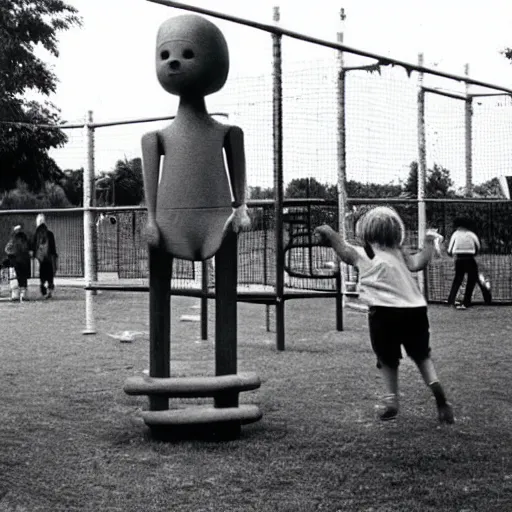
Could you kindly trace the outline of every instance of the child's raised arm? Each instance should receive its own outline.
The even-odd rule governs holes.
[[[337,232],[327,225],[323,225],[316,228],[314,232],[315,236],[322,243],[326,243],[331,246],[342,261],[347,264],[354,266],[356,266],[359,258],[359,254],[354,247],[343,239]]]
[[[434,232],[427,232],[425,237],[423,249],[418,253],[414,255],[408,254],[402,246],[402,252],[406,265],[411,272],[422,270],[427,266],[435,252],[435,240],[441,236]]]

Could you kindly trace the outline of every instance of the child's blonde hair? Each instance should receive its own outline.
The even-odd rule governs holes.
[[[358,221],[356,227],[356,235],[365,243],[374,243],[383,247],[396,248],[403,244],[405,236],[405,227],[403,222],[399,215],[393,208],[382,206],[378,206],[367,211]]]

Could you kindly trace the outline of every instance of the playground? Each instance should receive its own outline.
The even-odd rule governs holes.
[[[510,306],[488,307],[479,305],[465,312],[439,305],[430,305],[433,355],[455,409],[456,424],[439,427],[432,399],[409,359],[402,362],[400,417],[394,422],[380,423],[373,412],[382,385],[369,344],[365,314],[350,308],[345,309],[345,331],[336,332],[329,299],[292,300],[287,309],[287,351],[275,350],[274,333],[264,330],[264,307],[240,302],[238,315],[239,371],[257,369],[263,384],[260,389],[242,394],[241,401],[258,404],[264,415],[260,421],[244,427],[240,439],[228,442],[190,438],[168,443],[150,441],[139,413],[148,406],[146,397],[130,397],[122,391],[126,379],[148,368],[148,295],[144,293],[101,293],[96,297],[97,335],[83,336],[84,299],[82,289],[61,286],[53,301],[34,300],[21,304],[1,301],[3,340],[0,350],[3,373],[2,422],[0,426],[0,511],[118,511],[129,512],[175,510],[182,512],[223,511],[462,511],[503,511],[512,509],[512,463],[510,459],[512,404],[508,373],[512,359]],[[201,340],[199,323],[179,321],[183,315],[197,315],[198,298],[172,297],[172,376],[213,374],[213,339]],[[199,404],[202,400],[171,400],[172,408]],[[121,342],[119,334],[129,328],[135,333],[132,342]],[[214,322],[214,302],[210,300],[209,321]],[[37,297],[37,288],[31,286],[31,297]]]
[[[166,91],[181,98],[176,115],[98,121],[89,109],[83,121],[48,125],[9,118],[0,120],[11,127],[66,131],[65,166],[81,175],[81,200],[68,207],[43,209],[56,238],[59,259],[55,297],[42,301],[38,291],[39,266],[34,263],[27,302],[8,300],[9,272],[0,279],[1,360],[3,382],[0,463],[0,512],[64,511],[179,512],[512,511],[512,463],[510,459],[512,406],[510,386],[512,289],[510,115],[512,89],[471,78],[467,63],[462,76],[425,65],[422,52],[415,64],[344,45],[342,25],[334,43],[284,28],[277,6],[270,25],[167,0],[149,1],[232,23],[261,32],[269,55],[266,73],[231,78],[208,111],[221,120],[210,124],[203,99],[223,88],[229,65],[222,34],[196,17],[166,22],[158,33],[158,79]],[[403,246],[412,253],[421,248],[428,229],[433,227],[448,240],[462,214],[475,224],[481,241],[477,265],[494,293],[490,307],[477,289],[473,307],[462,312],[445,304],[453,274],[453,260],[440,250],[426,271],[416,275],[428,304],[433,359],[455,413],[454,425],[439,424],[435,402],[410,359],[403,359],[400,374],[400,411],[395,421],[381,422],[374,407],[382,400],[383,385],[369,341],[367,311],[358,300],[358,270],[340,264],[332,249],[314,239],[315,227],[326,224],[353,241],[356,222],[369,206],[392,205],[403,218]],[[123,156],[127,168],[139,160],[142,147],[145,205],[119,201],[121,190],[109,170],[115,154]],[[15,226],[21,224],[30,232],[39,209],[6,209],[0,210],[0,247],[4,247]],[[215,60],[189,46],[174,55],[173,32],[207,36]],[[191,58],[213,72],[192,87],[173,78]],[[310,46],[318,48],[308,61],[287,61],[283,56]],[[179,216],[159,212],[159,204],[188,215],[184,224],[173,223]],[[425,379],[433,389],[441,389],[436,379]]]

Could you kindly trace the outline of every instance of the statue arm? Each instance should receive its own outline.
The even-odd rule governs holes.
[[[143,175],[145,201],[148,213],[148,222],[154,222],[156,217],[156,213],[157,195],[161,155],[159,145],[158,134],[155,130],[154,132],[149,132],[143,135],[141,143],[142,147]]]
[[[147,240],[150,246],[158,246],[160,240],[158,227],[156,223],[156,216],[157,196],[161,155],[158,132],[149,132],[143,135],[141,143],[142,147],[144,194],[148,214],[146,232]]]
[[[233,212],[228,221],[235,233],[250,227],[250,219],[247,212],[246,197],[246,170],[244,140],[244,135],[242,129],[236,126],[232,126],[226,134],[224,142],[224,148],[228,170],[233,198]]]
[[[244,136],[242,129],[236,126],[232,126],[227,133],[225,137],[224,148],[234,201],[233,205],[234,209],[246,203],[246,164],[245,159]]]

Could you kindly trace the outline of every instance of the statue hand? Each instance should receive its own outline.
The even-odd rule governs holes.
[[[148,244],[153,247],[158,247],[160,240],[160,236],[159,229],[155,221],[148,221],[147,225],[146,223],[145,233]]]
[[[247,206],[244,204],[239,207],[233,209],[233,213],[231,215],[228,219],[227,224],[231,224],[233,231],[236,233],[247,230],[251,227],[251,221],[247,211]]]

